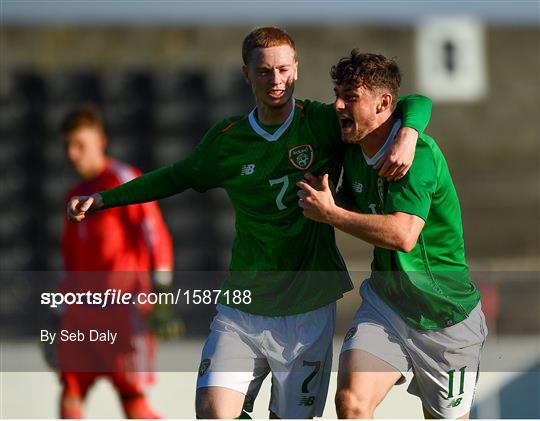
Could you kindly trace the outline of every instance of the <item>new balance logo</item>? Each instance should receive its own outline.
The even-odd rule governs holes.
[[[255,164],[245,164],[247,165],[243,165],[241,169],[241,176],[254,174]]]
[[[314,404],[315,400],[315,396],[303,396],[299,401],[299,405],[302,406],[311,406]]]
[[[363,184],[358,182],[354,182],[352,188],[353,186],[353,190],[357,193],[362,193],[363,189]]]

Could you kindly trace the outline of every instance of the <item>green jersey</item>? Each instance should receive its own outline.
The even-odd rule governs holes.
[[[205,136],[193,153],[184,160],[149,173],[125,185],[101,193],[106,207],[115,206],[163,198],[190,188],[201,191],[217,187],[224,188],[231,200],[236,213],[236,229],[229,274],[222,287],[223,291],[251,291],[251,302],[247,304],[221,300],[223,304],[256,314],[268,316],[280,316],[306,312],[321,307],[338,299],[352,287],[345,265],[336,246],[333,227],[306,219],[298,203],[296,183],[302,179],[307,170],[319,176],[327,172],[335,183],[340,176],[343,146],[340,141],[339,123],[331,105],[307,101],[296,101],[287,120],[277,127],[265,127],[258,122],[254,112],[247,116],[227,119],[214,126]],[[423,130],[429,117],[429,101],[417,101],[424,118],[418,130]],[[410,120],[419,117],[416,111]]]
[[[376,293],[412,327],[423,330],[443,328],[464,320],[478,303],[480,295],[471,281],[465,255],[460,206],[445,158],[434,140],[423,133],[418,140],[414,160],[409,172],[400,181],[388,183],[385,179],[378,177],[377,173],[371,166],[372,161],[365,157],[359,145],[348,145],[345,150],[343,187],[362,213],[383,214],[402,212],[418,216],[424,220],[425,224],[412,251],[405,253],[375,246],[370,284]]]

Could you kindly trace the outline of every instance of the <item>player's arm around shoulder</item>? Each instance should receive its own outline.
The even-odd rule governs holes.
[[[400,180],[409,170],[413,162],[415,154],[418,133],[415,128],[405,127],[401,127],[397,133],[393,142],[388,151],[381,160],[374,165],[374,168],[379,170],[378,174],[382,177],[386,177],[389,182]]]
[[[414,158],[417,140],[427,126],[431,117],[432,103],[430,98],[420,95],[410,95],[398,98],[398,104],[394,114],[402,118],[402,126],[396,135],[394,141],[385,155],[374,167],[379,170],[379,176],[386,177],[388,181],[396,181],[404,177],[409,170],[413,162]]]

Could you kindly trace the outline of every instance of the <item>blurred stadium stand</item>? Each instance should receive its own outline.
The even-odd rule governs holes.
[[[132,163],[146,171],[173,162],[189,153],[211,125],[209,107],[214,101],[206,86],[206,74],[201,70],[194,70],[171,75],[158,75],[150,71],[135,70],[119,74],[111,74],[87,71],[63,73],[49,77],[32,72],[18,71],[9,74],[8,89],[1,95],[2,111],[0,125],[3,147],[0,157],[3,175],[2,202],[10,205],[3,208],[0,228],[3,242],[1,262],[3,271],[42,270],[57,270],[61,268],[58,254],[60,233],[63,220],[63,204],[68,188],[77,181],[67,163],[58,129],[61,118],[72,107],[88,101],[94,102],[101,108],[110,138],[109,153],[116,158]],[[176,242],[176,269],[181,270],[218,270],[226,267],[227,255],[222,255],[230,243],[234,222],[220,223],[220,216],[227,206],[224,195],[213,192],[203,196],[187,191],[180,200],[172,199],[164,201],[163,210],[175,238],[181,240]],[[22,240],[24,251],[13,252],[14,242]],[[35,211],[38,203],[41,212]],[[21,257],[9,258],[13,254]],[[224,225],[230,228],[224,232]]]

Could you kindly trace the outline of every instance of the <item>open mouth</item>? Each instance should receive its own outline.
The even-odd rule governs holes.
[[[354,127],[354,120],[348,117],[342,116],[344,117],[339,117],[340,127],[341,125],[342,130],[347,131],[349,131],[353,129]]]

